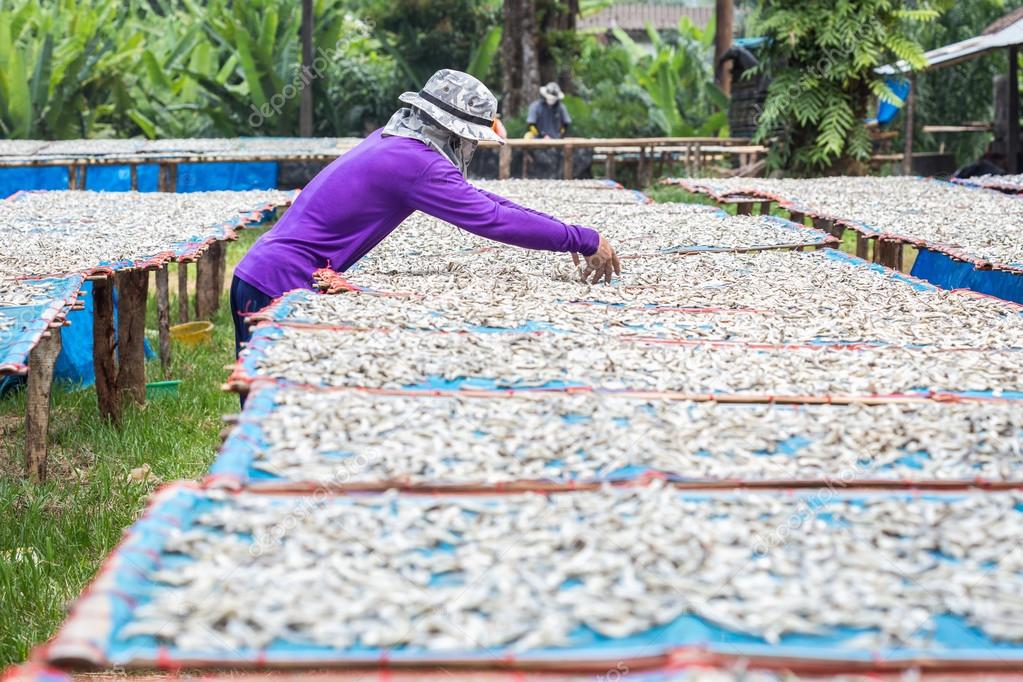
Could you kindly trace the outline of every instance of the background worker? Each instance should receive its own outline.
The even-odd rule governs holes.
[[[406,92],[398,98],[411,106],[398,110],[386,125],[322,170],[307,186],[273,228],[261,236],[237,266],[229,297],[235,326],[236,350],[251,337],[244,315],[259,310],[290,289],[312,287],[312,272],[328,266],[343,273],[387,236],[416,209],[483,237],[530,249],[568,252],[585,257],[584,279],[609,282],[613,273],[620,273],[619,260],[613,248],[598,232],[521,206],[471,185],[464,176],[479,141],[504,141],[493,129],[497,105],[496,98],[480,81],[465,73],[445,69],[434,74],[420,92]]]
[[[563,102],[564,94],[557,82],[551,82],[539,88],[540,98],[530,104],[527,115],[527,129],[526,138],[535,138],[558,139],[567,136],[572,120]]]

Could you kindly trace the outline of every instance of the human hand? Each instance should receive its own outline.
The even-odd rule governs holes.
[[[593,254],[585,257],[586,265],[581,278],[584,283],[588,281],[594,285],[603,279],[605,283],[610,283],[613,274],[617,275],[621,274],[619,258],[613,248],[604,237],[600,236],[597,251]],[[572,259],[576,266],[580,266],[580,255],[572,252]]]
[[[351,284],[340,274],[329,268],[321,268],[313,272],[313,280],[317,289],[326,294],[337,294],[343,291],[358,291],[358,288]]]

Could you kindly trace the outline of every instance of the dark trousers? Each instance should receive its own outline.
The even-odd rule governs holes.
[[[230,291],[230,304],[234,327],[235,337],[236,359],[243,345],[251,339],[251,331],[246,321],[246,316],[265,308],[274,299],[236,276],[232,280]],[[244,407],[245,397],[241,395],[241,406]]]
[[[230,291],[230,305],[234,325],[236,352],[236,358],[240,353],[242,346],[250,340],[251,332],[246,320],[247,316],[264,308],[272,302],[273,298],[238,277],[234,276],[232,280]]]

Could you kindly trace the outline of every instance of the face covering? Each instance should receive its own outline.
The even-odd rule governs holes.
[[[426,144],[443,155],[465,176],[470,162],[478,145],[477,141],[463,139],[441,126],[429,116],[415,108],[402,108],[393,115],[382,131],[382,136],[396,136],[416,139]]]
[[[548,94],[544,94],[543,97],[546,102],[549,106],[554,106],[558,101],[557,95]]]

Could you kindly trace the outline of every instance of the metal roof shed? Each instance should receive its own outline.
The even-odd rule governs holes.
[[[1011,173],[1019,172],[1019,94],[1018,57],[1019,47],[1023,42],[1023,6],[1007,14],[989,26],[978,36],[931,50],[925,53],[926,66],[924,72],[975,59],[1000,49],[1008,49],[1009,65],[1009,89],[1008,116],[1010,123],[1007,138],[1007,170]],[[911,155],[912,141],[913,96],[911,92],[907,105],[907,121],[906,152],[904,156],[904,168]],[[903,59],[893,64],[880,67],[875,71],[882,75],[894,75],[911,73],[912,69]]]

